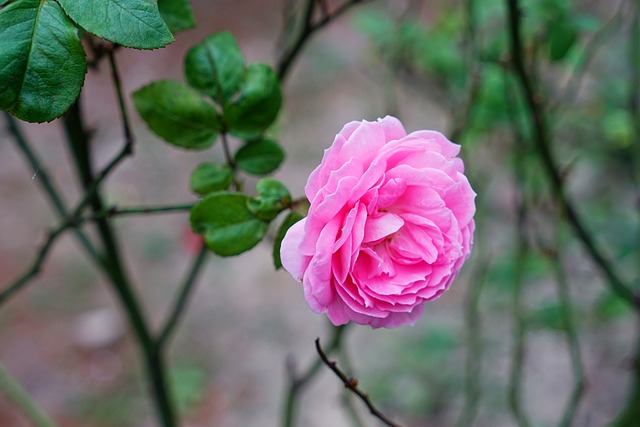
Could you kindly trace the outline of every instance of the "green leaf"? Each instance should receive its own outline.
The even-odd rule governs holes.
[[[233,180],[233,171],[229,166],[210,163],[202,163],[197,166],[192,173],[190,181],[190,186],[191,190],[200,195],[205,195],[213,192],[227,189]]]
[[[266,232],[268,223],[259,219],[248,209],[247,204],[249,197],[239,193],[217,192],[209,195],[200,200],[193,208],[191,212],[191,225],[194,232],[203,236],[206,244],[212,251],[221,256],[232,256],[240,254],[250,249],[262,240]]]
[[[285,218],[278,229],[275,238],[273,250],[273,259],[274,265],[276,270],[282,268],[282,263],[280,253],[282,242],[289,228],[299,221],[305,217],[303,215],[295,211],[291,211]]]
[[[282,96],[280,87],[277,77],[271,67],[263,64],[251,64],[245,71],[240,86],[240,92],[236,99],[224,109],[224,118],[230,132],[234,135],[244,139],[252,139],[263,133],[276,119],[282,103]]]
[[[168,142],[176,146],[188,149],[204,149],[210,147],[215,141],[219,127],[219,118],[214,107],[201,98],[198,93],[186,86],[174,81],[157,81],[141,88],[133,94],[133,101],[139,113],[154,133]]]
[[[153,49],[162,47],[174,41],[174,38],[159,12],[157,0],[57,0],[72,20],[89,32],[114,43],[133,48],[144,49]]]
[[[285,158],[284,152],[278,143],[272,140],[266,139],[249,142],[238,150],[235,155],[235,162],[239,168],[251,174],[258,175],[264,175],[272,172],[277,169]]]
[[[291,202],[291,197],[287,188],[280,182],[272,178],[264,178],[259,180],[256,186],[258,197],[248,200],[247,205],[250,211],[257,217],[266,221],[271,221],[281,212],[290,206]]]
[[[75,26],[67,17],[57,3],[51,0],[23,0],[12,3],[0,10],[0,109],[11,111],[14,116],[29,122],[41,122],[50,121],[66,112],[79,95],[86,71],[85,55]]]
[[[196,24],[192,9],[189,0],[158,0],[158,7],[161,15],[171,32],[175,33],[193,28]]]
[[[216,101],[222,104],[226,103],[238,90],[244,71],[244,59],[236,40],[230,32],[222,32],[206,38],[203,42],[196,45],[190,50],[185,58],[185,75],[188,83],[193,87],[201,92],[210,96]]]

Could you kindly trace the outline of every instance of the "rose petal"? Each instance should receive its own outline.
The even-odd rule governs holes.
[[[407,135],[400,121],[389,116],[374,122],[363,121],[348,123],[336,137],[332,146],[325,151],[322,162],[310,175],[304,191],[311,203],[307,219],[293,226],[284,238],[281,253],[285,267],[298,280],[302,279],[305,297],[312,311],[326,314],[336,326],[351,321],[365,325],[393,328],[406,324],[414,324],[422,312],[425,301],[435,299],[449,288],[469,254],[473,243],[475,194],[464,174],[464,165],[457,156],[461,148],[435,131],[417,131]]]
[[[403,219],[398,215],[391,213],[385,213],[374,217],[369,217],[366,222],[364,237],[363,243],[370,243],[384,238],[398,231],[404,224]]]
[[[298,248],[304,237],[304,229],[306,221],[306,217],[290,227],[282,241],[280,252],[281,260],[283,268],[291,274],[297,281],[301,281],[304,273],[310,261],[311,257],[303,255]]]

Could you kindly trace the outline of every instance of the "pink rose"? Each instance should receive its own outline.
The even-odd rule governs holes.
[[[282,242],[281,257],[284,268],[297,280],[303,283],[305,298],[313,311],[326,314],[336,326],[349,322],[391,328],[414,323],[421,314],[425,302],[436,298],[447,290],[470,253],[473,240],[475,204],[475,194],[464,174],[463,161],[456,156],[461,148],[436,131],[417,131],[407,135],[399,119],[388,116],[375,122],[349,122],[336,137],[331,147],[325,151],[321,164],[311,173],[305,188],[305,194],[311,203],[308,216],[291,227]]]

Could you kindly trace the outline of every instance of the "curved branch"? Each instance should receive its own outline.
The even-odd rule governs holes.
[[[303,16],[302,25],[302,29],[294,41],[283,52],[278,62],[277,71],[278,80],[284,81],[293,63],[313,34],[343,14],[357,4],[364,3],[369,0],[348,0],[330,13],[325,2],[321,0],[307,0]],[[320,19],[315,22],[313,18],[315,10],[316,3],[320,3],[321,15]]]
[[[0,293],[0,306],[8,301],[13,296],[21,290],[37,276],[48,254],[54,243],[63,232],[73,225],[73,220],[67,220],[49,233],[45,241],[40,248],[36,257],[25,273],[1,292]]]
[[[392,420],[379,410],[371,401],[368,394],[359,388],[357,379],[348,376],[337,367],[337,362],[329,360],[326,354],[321,347],[319,337],[315,341],[316,349],[323,363],[329,367],[342,381],[345,387],[350,390],[362,400],[371,412],[371,414],[388,426],[393,427],[400,427],[400,424],[398,424]]]
[[[15,118],[7,112],[4,113],[9,125],[9,129],[13,136],[16,144],[27,160],[31,168],[35,171],[33,178],[39,183],[44,190],[54,208],[61,218],[66,218],[69,214],[67,208],[61,197],[60,193],[55,187],[43,163],[38,158],[28,142],[20,130]],[[104,269],[104,262],[91,242],[85,233],[78,229],[74,229],[74,233],[78,241],[94,261],[100,268]]]
[[[606,278],[609,285],[614,292],[640,312],[640,296],[635,294],[629,284],[624,281],[616,271],[610,260],[602,253],[596,244],[594,239],[581,220],[574,206],[570,201],[566,193],[564,183],[550,148],[551,142],[549,129],[544,116],[542,100],[537,97],[534,91],[533,84],[526,70],[520,30],[521,22],[521,14],[518,0],[506,0],[508,9],[508,31],[510,36],[511,54],[511,60],[515,73],[524,96],[525,103],[529,112],[534,134],[534,141],[547,175],[551,181],[553,192],[564,212],[566,219],[596,265]]]

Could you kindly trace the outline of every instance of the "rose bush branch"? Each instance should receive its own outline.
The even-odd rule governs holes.
[[[7,120],[10,131],[13,136],[17,146],[27,160],[31,168],[34,172],[33,180],[38,182],[42,187],[60,218],[65,218],[70,215],[60,193],[55,187],[48,173],[47,169],[44,165],[38,158],[28,142],[20,130],[19,126],[15,118],[6,112],[4,114]],[[102,259],[89,239],[83,231],[79,229],[74,229],[74,235],[78,241],[98,267],[105,268]]]
[[[111,284],[126,314],[141,352],[147,376],[151,384],[152,394],[160,422],[165,427],[174,427],[178,425],[177,418],[173,402],[169,392],[167,374],[162,350],[155,342],[141,306],[122,263],[117,238],[107,218],[96,218],[99,234],[104,246],[104,255]],[[80,177],[86,191],[85,202],[91,205],[94,213],[104,211],[99,185],[118,164],[132,153],[134,140],[128,124],[128,118],[118,72],[113,55],[109,56],[123,127],[124,141],[123,148],[101,172],[94,176],[90,162],[90,142],[83,122],[82,113],[77,102],[71,110],[64,123]],[[81,202],[79,209],[83,207]]]
[[[569,199],[565,187],[564,182],[551,149],[551,139],[550,130],[546,121],[544,109],[544,102],[536,93],[531,79],[525,66],[523,46],[521,36],[521,10],[518,0],[505,0],[507,4],[508,18],[508,32],[510,39],[511,63],[522,93],[532,126],[535,146],[541,158],[545,172],[551,183],[552,189],[563,210],[566,219],[572,228],[575,234],[582,243],[591,259],[599,269],[606,279],[611,289],[640,313],[640,296],[635,294],[631,287],[618,273],[609,259],[605,256],[580,218],[576,209]]]
[[[14,282],[8,285],[0,294],[0,305],[20,290],[38,275],[46,258],[54,243],[65,231],[71,229],[75,232],[83,232],[79,227],[86,222],[96,221],[100,219],[112,218],[124,216],[153,214],[176,213],[180,213],[188,211],[193,207],[193,203],[162,206],[118,207],[112,207],[97,213],[83,215],[82,213],[89,202],[91,196],[89,191],[83,198],[73,212],[65,214],[65,218],[60,225],[49,232],[44,243],[38,251],[38,254],[26,272]],[[101,269],[106,267],[96,251],[97,258],[95,262],[100,261]]]
[[[133,133],[131,129],[129,117],[126,105],[124,92],[122,86],[120,74],[117,65],[115,57],[114,46],[109,46],[111,47],[105,48],[109,62],[113,82],[117,98],[124,139],[124,146],[128,153],[132,154],[134,141]]]
[[[206,246],[202,245],[201,249],[195,257],[184,282],[179,288],[179,291],[169,315],[161,328],[156,341],[157,346],[161,349],[166,346],[177,326],[186,309],[188,302],[198,278],[205,263],[208,253]]]
[[[311,36],[350,9],[358,4],[364,3],[369,0],[350,0],[346,1],[331,13],[328,10],[327,4],[321,0],[307,0],[305,4],[302,19],[302,27],[294,39],[286,45],[278,61],[277,72],[278,79],[281,81],[285,80],[295,60],[302,50],[306,43],[310,40]],[[314,16],[317,4],[319,5],[321,14],[320,19],[314,21]]]
[[[62,235],[67,229],[73,225],[73,220],[67,220],[49,233],[45,241],[39,249],[35,258],[32,262],[30,267],[17,279],[0,292],[0,306],[8,301],[12,297],[14,296],[33,280],[41,270],[42,265],[58,237]]]
[[[71,228],[75,229],[84,222],[92,217],[85,218],[81,216],[83,212],[90,202],[103,179],[105,179],[113,168],[123,160],[123,154],[121,151],[98,176],[89,188],[72,213],[68,214],[61,224],[48,233],[46,240],[38,251],[37,255],[29,268],[17,279],[6,287],[0,294],[0,305],[1,305],[30,283],[39,273],[45,260],[55,241],[67,230]],[[108,275],[106,264],[102,264],[105,272]],[[105,217],[109,216],[105,211]]]
[[[131,216],[155,214],[163,214],[182,213],[190,211],[193,207],[195,203],[186,203],[182,204],[155,206],[133,206],[123,207],[113,206],[104,210],[90,214],[85,215],[78,219],[78,223],[82,223],[94,221],[105,218],[113,218],[127,216]]]
[[[345,387],[351,391],[361,399],[370,411],[372,415],[382,421],[386,425],[392,427],[400,427],[400,425],[392,420],[383,413],[372,403],[368,394],[358,387],[358,383],[357,379],[350,377],[338,368],[336,361],[331,361],[321,347],[319,337],[315,341],[316,349],[323,363],[331,369],[342,381]]]

